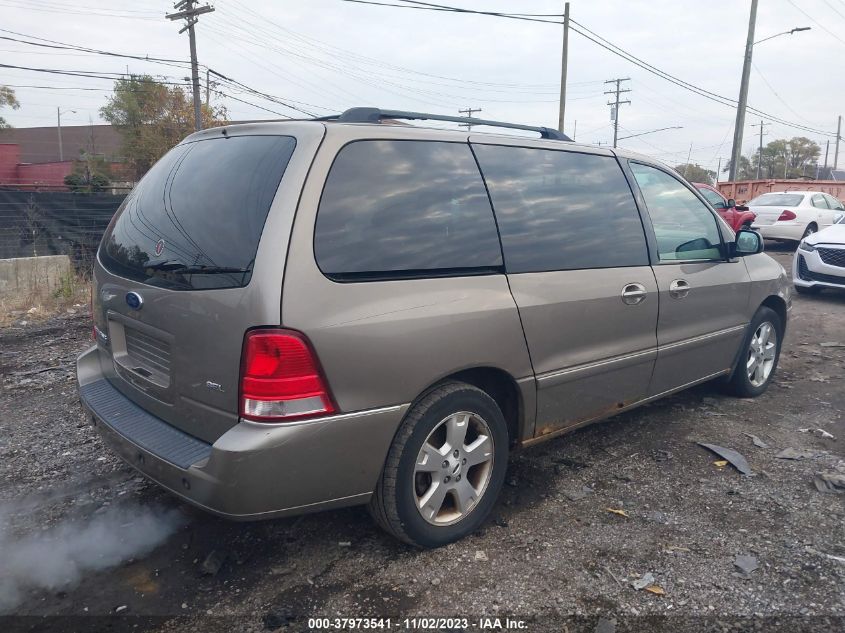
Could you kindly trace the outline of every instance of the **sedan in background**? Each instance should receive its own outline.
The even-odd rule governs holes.
[[[845,211],[842,202],[828,194],[816,191],[790,191],[765,193],[751,200],[748,204],[749,209],[756,213],[756,219],[752,227],[767,239],[797,242],[821,230],[834,224],[836,215]]]
[[[749,210],[747,206],[738,206],[735,200],[726,198],[715,188],[710,185],[702,183],[692,183],[702,195],[714,208],[717,212],[729,225],[735,232],[741,229],[750,229],[755,218],[755,214]]]
[[[794,257],[793,268],[794,284],[797,292],[803,294],[816,294],[824,288],[837,288],[845,290],[845,212],[837,212],[836,224],[804,238],[800,243]]]

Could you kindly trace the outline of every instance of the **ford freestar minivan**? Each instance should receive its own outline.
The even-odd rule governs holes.
[[[626,152],[576,144],[550,129],[525,127],[546,138],[484,134],[383,123],[383,119],[444,118],[366,108],[326,120],[255,123],[210,129],[189,136],[156,164],[126,199],[102,239],[94,269],[93,309],[96,344],[77,361],[81,400],[100,432],[123,459],[160,485],[201,508],[234,519],[260,519],[366,503],[381,526],[406,542],[426,547],[440,546],[475,530],[490,512],[503,483],[510,450],[538,442],[704,381],[721,377],[738,396],[753,397],[765,391],[775,371],[791,302],[784,268],[763,253],[761,237],[752,231],[733,233],[692,186],[662,164]]]

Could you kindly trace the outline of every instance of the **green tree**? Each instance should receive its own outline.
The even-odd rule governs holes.
[[[182,86],[169,86],[157,81],[149,75],[131,75],[117,81],[107,104],[100,109],[101,116],[121,132],[123,139],[123,153],[139,178],[164,154],[194,130],[193,100]],[[225,124],[227,113],[224,106],[202,107],[203,128]]]
[[[762,178],[799,178],[806,174],[808,169],[812,166],[813,172],[820,156],[821,150],[820,145],[805,137],[794,137],[790,139],[777,139],[768,143],[762,150],[762,154],[758,151],[751,157],[752,173],[752,178],[756,178],[758,162],[760,166],[760,174]]]
[[[0,108],[8,106],[15,110],[19,108],[20,104],[15,95],[14,90],[6,86],[0,85]],[[0,115],[0,129],[11,127],[5,119]]]
[[[716,172],[708,170],[697,164],[688,163],[674,166],[674,170],[685,177],[687,181],[709,184],[713,184],[715,180]]]
[[[71,191],[82,193],[100,192],[106,190],[110,186],[109,171],[108,163],[101,157],[96,157],[86,153],[82,153],[79,160],[75,161],[73,172],[64,178],[64,183]]]
[[[755,178],[756,171],[756,167],[752,167],[751,161],[746,156],[740,156],[738,163],[736,177],[736,181],[749,180]],[[728,161],[724,168],[722,170],[723,173],[730,173],[731,161]]]

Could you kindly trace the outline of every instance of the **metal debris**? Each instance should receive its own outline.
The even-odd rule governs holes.
[[[824,454],[824,452],[810,449],[796,449],[792,447],[788,447],[775,455],[775,458],[782,459],[796,460],[813,459]]]
[[[738,471],[744,475],[753,475],[753,471],[745,458],[735,450],[712,444],[697,442],[697,444],[713,452],[731,463]]]
[[[766,449],[770,446],[762,440],[757,436],[753,434],[749,433],[743,433],[752,440],[752,442],[756,447]]]
[[[832,472],[830,473],[816,473],[814,477],[814,484],[818,491],[824,493],[842,494],[845,493],[845,474]]]

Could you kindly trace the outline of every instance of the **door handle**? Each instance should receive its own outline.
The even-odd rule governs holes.
[[[676,279],[671,282],[669,288],[669,292],[672,297],[676,299],[681,299],[685,297],[689,294],[691,287],[687,281],[682,279]]]
[[[636,305],[642,302],[646,298],[647,294],[645,287],[641,284],[637,283],[630,283],[623,288],[621,296],[623,303],[630,305]]]

